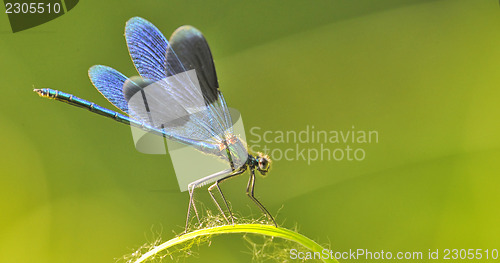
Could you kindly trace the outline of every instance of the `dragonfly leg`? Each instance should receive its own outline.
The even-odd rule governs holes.
[[[191,211],[191,206],[195,212],[197,218],[199,223],[201,224],[201,223],[198,212],[196,208],[194,197],[194,192],[197,187],[204,184],[209,181],[218,178],[229,175],[233,172],[230,168],[225,170],[221,171],[192,182],[188,185],[188,189],[190,197],[188,209],[187,214],[185,229],[184,233],[187,233]]]
[[[218,191],[221,192],[220,188],[217,180],[217,182],[212,185],[208,188],[208,191],[213,200],[217,207],[219,211],[223,216],[229,225],[229,221],[222,209],[212,192],[212,190],[215,186],[216,187],[220,190]]]
[[[186,224],[185,229],[185,233],[187,233],[189,220],[191,211],[191,207],[193,207],[193,209],[198,220],[199,223],[200,221],[200,220],[198,212],[195,205],[194,195],[194,191],[197,185],[196,183],[193,183],[188,185],[188,189],[190,197],[188,209],[187,214]]]
[[[250,199],[255,202],[257,206],[261,209],[261,211],[269,217],[269,219],[271,219],[275,226],[276,227],[277,227],[277,223],[276,222],[272,216],[267,210],[254,196],[255,178],[255,174],[254,169],[250,169],[250,178],[247,187],[246,192]]]
[[[220,183],[227,179],[231,178],[240,174],[244,172],[244,170],[242,171],[238,171],[225,177],[218,180],[212,185],[208,188],[208,192],[209,192],[213,200],[217,206],[219,210],[229,224],[229,221],[222,209],[220,205],[217,201],[215,197],[212,192],[213,188],[215,188],[216,187],[221,195],[225,205],[228,211],[233,225],[234,225],[234,218],[232,214],[232,212],[224,195],[219,185],[219,183]]]

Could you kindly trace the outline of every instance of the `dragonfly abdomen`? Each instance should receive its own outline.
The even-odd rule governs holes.
[[[42,97],[53,99],[60,101],[82,108],[87,109],[92,112],[108,118],[114,119],[116,121],[125,124],[134,126],[161,136],[165,136],[170,139],[170,135],[166,134],[161,130],[158,129],[119,113],[108,109],[98,105],[94,103],[80,98],[71,94],[51,89],[45,88],[43,89],[35,89],[34,91],[38,93]]]
[[[92,112],[111,119],[121,123],[133,126],[163,137],[177,141],[186,145],[191,145],[195,148],[203,152],[216,155],[217,147],[214,145],[178,136],[174,136],[164,130],[153,127],[145,123],[108,109],[91,102],[68,93],[63,92],[47,88],[42,89],[35,89],[34,91],[42,97],[53,99],[70,104],[77,107],[87,109]]]

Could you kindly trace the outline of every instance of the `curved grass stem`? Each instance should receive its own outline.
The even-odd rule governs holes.
[[[312,240],[294,231],[283,228],[278,228],[269,225],[255,224],[237,224],[235,225],[228,225],[199,229],[171,239],[155,247],[144,254],[134,262],[137,263],[145,262],[164,250],[200,237],[223,234],[240,233],[248,233],[273,237],[283,238],[284,239],[295,242],[314,252],[321,252],[324,248]],[[328,258],[326,259],[321,259],[325,262],[339,262],[334,258]]]

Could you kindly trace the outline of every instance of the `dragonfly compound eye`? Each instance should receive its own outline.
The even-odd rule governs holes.
[[[263,157],[264,158],[260,158],[259,161],[258,166],[259,164],[259,170],[262,171],[267,172],[269,168],[270,164],[269,166],[269,160],[267,158]]]

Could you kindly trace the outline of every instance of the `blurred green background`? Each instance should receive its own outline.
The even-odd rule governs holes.
[[[188,194],[179,192],[171,162],[167,156],[141,154],[135,150],[129,128],[81,109],[40,98],[32,91],[33,87],[49,87],[77,95],[106,107],[113,108],[93,87],[87,77],[87,69],[94,64],[109,65],[129,76],[137,74],[130,60],[123,35],[125,22],[132,16],[141,16],[152,22],[168,37],[179,25],[192,24],[203,32],[211,45],[221,88],[229,105],[242,113],[247,133],[252,126],[266,130],[301,131],[308,125],[324,130],[345,130],[351,128],[379,131],[379,143],[364,145],[367,157],[362,161],[316,161],[308,165],[306,161],[274,161],[269,177],[257,179],[256,194],[284,227],[299,226],[300,232],[339,251],[359,248],[392,251],[423,251],[449,248],[500,249],[499,201],[500,173],[500,74],[500,9],[498,1],[335,0],[331,1],[260,1],[249,3],[225,1],[83,1],[67,14],[43,25],[13,34],[6,15],[0,16],[0,69],[3,100],[0,104],[1,141],[0,162],[0,262],[111,262],[160,237],[166,240],[183,230]],[[240,236],[215,237],[211,246],[203,246],[185,262],[250,262],[253,256]],[[247,176],[241,176],[222,185],[236,212],[248,216],[261,215],[244,194]],[[207,193],[203,189],[198,196],[209,208],[213,208]],[[267,148],[290,148],[295,144],[271,144]]]

